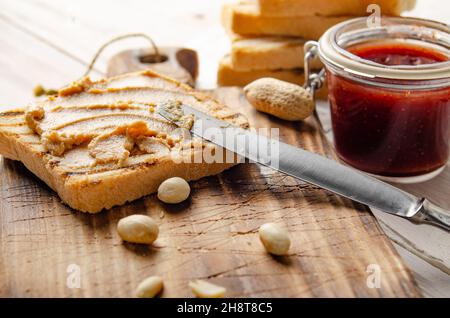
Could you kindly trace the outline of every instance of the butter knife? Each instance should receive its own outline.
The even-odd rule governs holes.
[[[342,164],[324,157],[244,129],[233,126],[226,122],[217,119],[191,107],[183,104],[179,106],[185,115],[193,115],[195,119],[191,129],[191,133],[250,160],[277,170],[283,173],[330,191],[339,195],[388,213],[405,218],[416,223],[427,223],[450,231],[450,212],[432,203],[427,199],[414,196],[395,187]],[[160,104],[156,111],[163,117],[176,125],[180,115],[174,116],[173,109],[169,109],[168,104]]]

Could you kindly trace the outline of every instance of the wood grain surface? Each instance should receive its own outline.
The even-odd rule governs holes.
[[[237,166],[220,175],[192,182],[192,195],[189,201],[179,205],[164,205],[153,195],[96,215],[89,215],[74,211],[62,204],[56,194],[30,173],[21,164],[3,158],[0,167],[0,184],[1,192],[0,211],[1,240],[0,251],[0,296],[63,297],[69,296],[130,297],[141,280],[150,275],[161,275],[166,283],[162,297],[192,297],[187,281],[194,279],[204,279],[227,287],[227,297],[306,297],[315,296],[334,297],[420,297],[409,271],[367,208],[259,165],[248,163]],[[247,115],[253,127],[279,127],[281,140],[332,157],[333,153],[315,119],[303,123],[289,124],[254,111],[245,101],[239,89],[219,89],[215,95],[231,107],[237,108]],[[152,247],[124,244],[116,233],[116,222],[124,216],[138,213],[155,217],[160,226],[160,236]],[[293,241],[289,257],[272,257],[264,251],[257,234],[259,226],[266,222],[276,222],[288,227]],[[366,281],[371,273],[366,271],[370,264],[376,264],[381,270],[380,288],[369,288]],[[75,273],[80,273],[81,288],[69,288]]]

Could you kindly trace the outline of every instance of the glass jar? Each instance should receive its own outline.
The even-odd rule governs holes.
[[[326,32],[317,43],[306,45],[310,54],[314,49],[325,66],[335,147],[339,158],[349,165],[389,181],[408,183],[425,181],[439,174],[444,168],[449,158],[450,120],[450,29],[449,25],[427,20],[411,18],[382,18],[379,26],[369,28],[366,18],[357,18],[337,25]],[[309,79],[309,71],[305,71]]]

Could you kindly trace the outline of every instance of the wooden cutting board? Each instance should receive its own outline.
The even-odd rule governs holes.
[[[172,206],[163,204],[153,195],[95,215],[84,214],[73,210],[62,204],[57,195],[20,163],[1,158],[0,165],[1,200],[0,205],[0,297],[53,297],[130,297],[141,280],[150,275],[161,275],[164,279],[165,287],[162,297],[193,297],[187,285],[190,279],[203,279],[225,286],[230,297],[421,297],[413,278],[394,248],[366,207],[256,164],[241,164],[219,175],[191,182],[192,194],[188,202]],[[215,96],[230,107],[238,109],[246,115],[253,127],[279,127],[281,139],[286,142],[332,158],[334,154],[315,119],[311,118],[302,123],[288,123],[255,111],[245,100],[239,88],[225,88],[214,91]],[[116,233],[116,225],[119,219],[130,214],[146,214],[156,219],[160,226],[160,236],[153,246],[140,246],[123,243]],[[289,257],[273,257],[265,252],[258,238],[258,227],[265,222],[275,222],[286,225],[291,235],[292,245]]]

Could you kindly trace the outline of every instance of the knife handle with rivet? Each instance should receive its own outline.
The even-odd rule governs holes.
[[[447,230],[450,230],[450,211],[444,209],[436,205],[425,199],[424,200],[421,208],[411,219],[412,221],[418,223],[426,223],[440,227]]]

